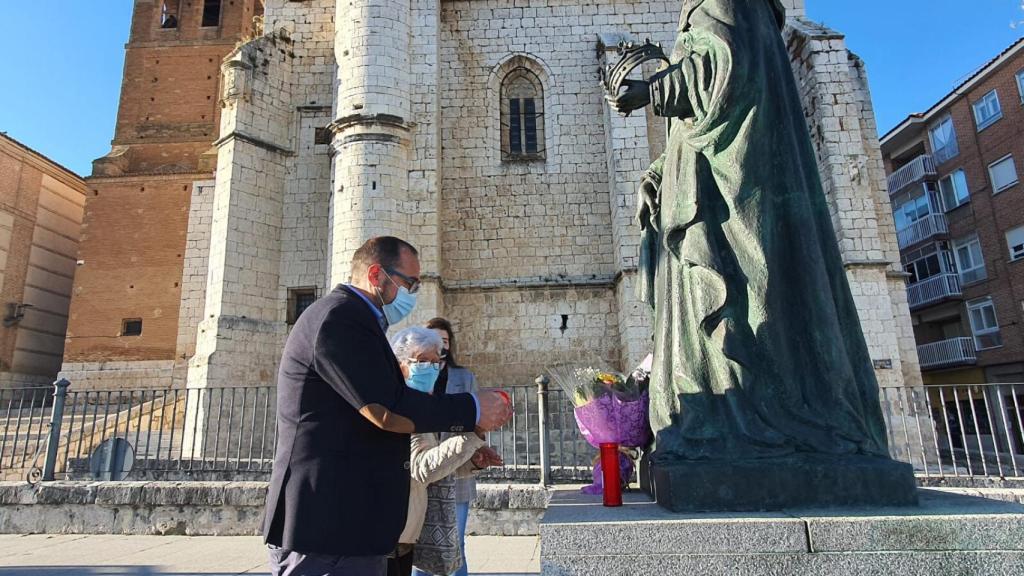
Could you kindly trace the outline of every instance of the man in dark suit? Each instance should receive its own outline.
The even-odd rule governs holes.
[[[409,491],[410,434],[414,432],[459,432],[497,429],[512,415],[506,401],[495,392],[431,396],[408,388],[384,332],[412,310],[419,285],[420,268],[416,248],[395,237],[377,237],[366,242],[352,257],[352,285],[341,285],[306,309],[296,322],[288,338],[279,369],[277,415],[278,441],[266,508],[263,534],[270,549],[270,566],[274,576],[327,575],[381,576],[406,520]]]

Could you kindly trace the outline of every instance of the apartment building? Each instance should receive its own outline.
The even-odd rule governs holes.
[[[960,384],[990,382],[1024,382],[1024,187],[1019,180],[1024,164],[1024,37],[975,72],[927,111],[909,116],[881,139],[903,268],[907,274],[908,299],[925,384]]]

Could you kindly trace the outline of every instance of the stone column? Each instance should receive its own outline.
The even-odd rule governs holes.
[[[652,161],[648,135],[648,117],[640,111],[624,118],[605,105],[606,149],[608,163],[612,226],[616,276],[615,288],[619,331],[621,368],[627,371],[636,366],[653,348],[652,333],[652,320],[649,307],[636,299],[635,292],[639,246],[639,229],[633,222],[636,205],[638,184]],[[619,40],[628,40],[624,35],[603,34],[598,37],[599,58],[601,67],[619,60],[616,51]],[[636,70],[635,77],[641,79],[641,70]]]
[[[335,55],[337,62],[337,87],[335,117],[333,124],[334,176],[330,226],[331,246],[330,283],[335,284],[349,281],[351,255],[366,239],[379,235],[409,236],[408,171],[411,138],[409,85],[411,80],[410,65],[411,3],[407,0],[354,0],[336,3]]]

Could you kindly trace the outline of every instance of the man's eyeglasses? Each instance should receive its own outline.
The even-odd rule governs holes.
[[[404,281],[408,285],[407,288],[410,293],[414,294],[418,292],[421,286],[421,282],[419,278],[411,277],[391,268],[386,268],[385,270],[389,275],[393,275],[398,277]]]

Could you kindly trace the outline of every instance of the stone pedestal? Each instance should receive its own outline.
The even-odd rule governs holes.
[[[1024,526],[1024,505],[921,489],[920,506],[894,508],[805,509],[781,512],[680,514],[668,512],[640,493],[627,494],[622,508],[604,508],[597,497],[563,493],[555,496],[541,525],[541,573],[545,575],[643,574],[649,576],[689,574],[737,576],[799,574],[803,576],[852,574],[923,575],[942,574],[1003,575],[1024,573],[1024,541],[1019,537]]]
[[[666,465],[643,461],[640,472],[641,487],[659,504],[675,512],[763,511],[812,506],[912,506],[917,504],[917,491],[913,468],[908,464],[884,458],[857,456],[836,457],[804,454],[796,454],[785,458],[742,461],[685,461]]]

